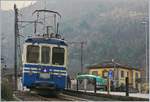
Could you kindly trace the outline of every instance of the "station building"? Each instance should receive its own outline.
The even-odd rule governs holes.
[[[126,86],[125,85],[125,81],[127,76],[129,80],[129,85],[130,87],[139,91],[140,91],[141,86],[140,82],[141,74],[140,68],[136,68],[130,67],[126,65],[123,65],[113,61],[107,61],[105,62],[104,62],[100,64],[89,66],[87,67],[89,74],[91,74],[103,77],[103,78],[107,79],[109,75],[109,74],[111,70],[111,75],[112,73],[110,80],[114,83],[112,84],[116,87],[120,87],[122,85]]]

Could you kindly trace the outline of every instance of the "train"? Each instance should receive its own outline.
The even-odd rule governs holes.
[[[65,89],[67,82],[68,73],[67,72],[68,49],[68,45],[67,43],[60,34],[54,33],[48,33],[48,32],[45,34],[38,34],[30,37],[26,39],[24,44],[23,45],[22,60],[23,66],[22,81],[23,87],[26,87],[32,90],[32,89],[43,90],[60,91]]]

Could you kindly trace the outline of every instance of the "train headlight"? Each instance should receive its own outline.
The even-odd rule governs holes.
[[[46,68],[42,68],[41,71],[41,72],[46,73],[50,71]]]
[[[47,72],[46,68],[45,70],[44,68],[43,72]]]

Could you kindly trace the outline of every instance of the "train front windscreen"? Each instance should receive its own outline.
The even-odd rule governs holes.
[[[52,47],[52,54],[51,51],[51,47],[49,46],[41,46],[41,47],[37,45],[29,45],[27,46],[26,61],[28,63],[38,63],[45,64],[60,65],[64,65],[65,63],[65,49],[61,47]],[[51,62],[53,63],[50,63]]]
[[[64,65],[64,56],[65,52],[64,48],[56,47],[54,47],[53,50],[52,57],[53,55],[52,60],[52,64],[55,65]]]

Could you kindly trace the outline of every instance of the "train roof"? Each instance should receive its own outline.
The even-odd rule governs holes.
[[[29,38],[24,42],[29,43],[39,43],[52,44],[60,45],[67,46],[67,43],[63,40],[55,38]]]

